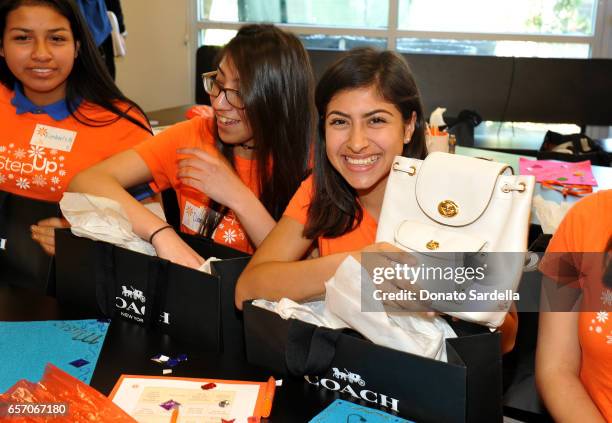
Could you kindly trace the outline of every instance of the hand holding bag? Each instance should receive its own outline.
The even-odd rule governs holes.
[[[516,292],[520,279],[527,245],[530,212],[535,180],[533,176],[514,176],[507,164],[451,154],[436,152],[421,160],[397,156],[388,179],[377,231],[377,242],[389,242],[416,255],[421,261],[430,265],[439,265],[447,257],[481,261],[492,265],[478,290],[500,289],[500,285],[491,286],[491,281],[502,281],[504,286]],[[473,300],[462,309],[454,303],[455,311],[440,310],[458,318],[494,327],[501,326],[512,301],[500,301],[492,307],[489,301],[485,309],[479,309]],[[465,290],[470,284],[451,283],[453,289]],[[505,252],[514,254],[488,254],[494,252]],[[434,301],[431,306],[445,307]]]

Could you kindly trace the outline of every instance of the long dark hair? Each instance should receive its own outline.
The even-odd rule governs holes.
[[[143,111],[136,103],[125,97],[113,81],[94,43],[88,27],[77,5],[71,0],[3,0],[0,9],[0,46],[4,35],[8,13],[22,6],[45,6],[53,9],[69,21],[75,42],[79,44],[78,54],[75,59],[73,68],[67,80],[65,101],[68,109],[73,117],[83,124],[90,126],[105,126],[124,118],[145,130],[151,132],[149,124]],[[80,99],[101,107],[116,115],[106,120],[92,119],[85,114],[85,108],[74,107]],[[8,67],[5,58],[0,56],[0,82],[12,91],[17,80]],[[141,117],[137,118],[128,113],[131,109],[135,109]],[[119,103],[125,104],[129,107],[120,107]]]
[[[375,85],[383,98],[397,107],[405,121],[410,120],[414,111],[416,115],[416,126],[410,142],[404,145],[402,155],[422,159],[427,155],[426,151],[423,110],[419,92],[409,66],[399,54],[389,51],[380,51],[370,48],[358,48],[348,52],[338,60],[323,74],[316,88],[315,101],[319,117],[319,140],[315,146],[314,187],[313,198],[309,207],[307,223],[304,230],[304,236],[313,239],[323,236],[331,238],[341,236],[360,224],[363,217],[363,211],[357,199],[357,193],[331,164],[326,153],[325,128],[325,117],[328,104],[337,93],[344,90],[361,88]]]
[[[218,58],[230,57],[240,77],[240,91],[245,103],[245,110],[254,140],[254,157],[257,163],[259,199],[270,214],[276,220],[280,219],[289,201],[306,175],[308,162],[308,151],[314,139],[316,114],[314,108],[314,81],[308,54],[297,37],[269,24],[251,24],[241,27],[237,34],[220,52]],[[227,145],[218,140],[218,146],[225,157],[233,163],[233,146]],[[206,220],[202,234],[210,235],[217,223]],[[216,203],[211,203],[210,208],[222,214],[225,208]]]

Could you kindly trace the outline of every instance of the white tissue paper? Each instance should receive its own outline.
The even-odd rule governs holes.
[[[369,304],[363,304],[364,309],[377,311],[362,312],[361,295],[361,286],[373,292],[374,286],[371,280],[362,282],[361,265],[352,257],[348,257],[341,264],[332,278],[326,282],[326,295],[324,303],[320,301],[300,304],[285,297],[276,303],[264,300],[255,300],[252,304],[278,314],[284,319],[295,318],[319,326],[323,326],[335,329],[347,327],[353,328],[375,344],[414,354],[436,359],[446,362],[445,338],[457,337],[455,333],[445,320],[439,317],[430,317],[417,313],[386,314],[382,304],[374,299],[370,291],[363,296],[371,299]]]
[[[197,269],[200,271],[208,274],[212,274],[211,263],[217,261],[221,261],[221,259],[214,257],[210,257]]]
[[[553,234],[563,219],[568,210],[575,204],[564,201],[560,203],[544,200],[541,195],[536,195],[532,201],[532,205],[535,209],[536,216],[541,225],[544,234]]]
[[[70,224],[72,233],[77,236],[110,243],[134,251],[153,256],[156,252],[153,246],[133,233],[132,226],[121,207],[116,201],[107,198],[86,194],[65,192],[60,203],[61,211]],[[152,211],[157,214],[161,209],[159,204]]]
[[[376,344],[402,351],[443,361],[446,361],[445,339],[457,336],[445,320],[438,316],[429,317],[421,313],[415,313],[387,314],[382,303],[374,298],[373,292],[376,287],[365,271],[363,275],[367,280],[362,280],[362,269],[360,263],[350,256],[341,263],[334,276],[326,284],[326,309],[345,322],[351,327]],[[361,289],[367,290],[362,295]],[[369,311],[362,313],[362,309]]]
[[[261,299],[255,300],[251,303],[255,306],[266,309],[277,314],[285,320],[292,318],[296,319],[318,326],[322,326],[334,329],[349,327],[343,322],[326,310],[324,301],[318,301],[303,303],[299,303],[287,298],[283,298],[277,302],[273,302]]]
[[[449,152],[449,134],[447,133],[442,134],[438,135],[432,135],[430,131],[426,131],[426,145],[428,153],[437,152]],[[434,111],[430,116],[429,124],[430,128],[439,128],[446,125],[446,124],[443,118],[443,114],[447,109],[438,107]]]
[[[448,109],[439,107],[432,112],[430,116],[429,125],[437,127],[446,126],[446,124],[443,117],[443,113]]]
[[[132,230],[132,226],[119,203],[110,199],[87,194],[65,192],[60,203],[61,211],[70,224],[72,233],[77,236],[110,243],[120,247],[152,256],[157,256],[156,251],[153,245],[137,236]],[[148,203],[143,205],[165,222],[166,220],[162,207],[159,203]],[[211,263],[221,260],[215,257],[210,257],[196,270],[211,274]]]

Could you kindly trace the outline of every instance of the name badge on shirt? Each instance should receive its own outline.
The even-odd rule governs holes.
[[[50,149],[54,149],[66,152],[70,152],[78,132],[63,129],[37,123],[29,145],[39,146]]]
[[[198,206],[186,200],[182,218],[182,224],[189,229],[194,232],[199,232],[199,231],[204,220],[205,212],[205,208],[202,206]]]

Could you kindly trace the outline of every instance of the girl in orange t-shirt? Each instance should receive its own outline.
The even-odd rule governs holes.
[[[135,145],[151,135],[147,120],[140,107],[124,96],[107,73],[78,8],[73,2],[66,0],[47,1],[3,0],[0,9],[0,119],[2,123],[0,138],[0,190],[36,200],[58,202],[73,176],[82,170],[110,156]],[[32,236],[51,255],[54,251],[54,228],[67,226],[67,222],[57,217],[32,223]]]
[[[283,297],[301,301],[321,296],[325,291],[324,283],[334,274],[338,266],[348,255],[363,251],[400,251],[395,247],[385,243],[374,244],[386,184],[395,156],[402,155],[422,159],[426,156],[423,110],[418,89],[408,66],[401,56],[389,51],[381,52],[370,49],[357,49],[347,53],[326,71],[316,88],[315,99],[320,118],[320,140],[315,149],[315,163],[313,175],[304,181],[292,199],[283,217],[260,247],[239,279],[236,289],[236,306],[241,309],[244,299],[263,298],[276,301]],[[504,352],[512,349],[516,332],[516,313],[511,313],[502,327]],[[313,240],[317,241],[320,257],[309,260],[301,260],[311,247]]]
[[[236,290],[236,306],[241,308],[244,300],[258,298],[277,300],[283,297],[301,301],[320,296],[325,292],[324,282],[332,276],[341,262],[351,253],[367,248],[394,248],[389,245],[374,244],[378,218],[381,209],[386,184],[395,155],[404,155],[423,159],[426,154],[423,111],[419,93],[409,67],[402,57],[390,51],[379,52],[372,49],[356,49],[345,54],[324,73],[316,87],[315,100],[319,116],[319,141],[315,144],[314,173],[303,182],[291,201],[283,217],[260,247],[239,279]],[[318,243],[320,257],[302,261],[316,239]]]
[[[572,312],[572,303],[551,302],[551,290],[543,290],[542,295],[547,295],[548,303],[556,305],[549,311],[541,311],[536,356],[536,381],[544,402],[555,421],[612,422],[612,190],[604,190],[588,196],[580,201],[570,209],[551,240],[540,267],[541,271],[556,284],[560,283],[570,288],[581,288],[580,312]]]
[[[133,149],[115,156],[77,176],[68,188],[72,191],[85,192],[114,199],[122,205],[137,235],[152,242],[159,256],[189,267],[199,267],[203,261],[168,225],[127,195],[124,187],[153,180],[159,189],[174,188],[179,201],[182,231],[210,236],[216,241],[251,253],[263,240],[279,218],[306,173],[307,154],[314,132],[313,79],[308,56],[298,38],[273,26],[274,25],[245,25],[222,50],[217,70],[202,75],[205,89],[211,100],[213,117],[197,117],[187,122],[179,123]]]

